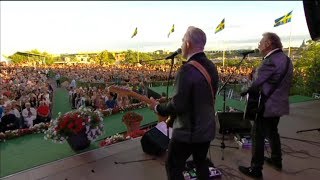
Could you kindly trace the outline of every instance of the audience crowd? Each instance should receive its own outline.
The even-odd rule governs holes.
[[[69,101],[72,108],[75,109],[82,107],[90,107],[93,109],[99,109],[103,111],[109,109],[125,107],[131,104],[139,103],[140,101],[124,94],[119,94],[107,91],[110,84],[120,84],[137,93],[144,95],[148,95],[148,88],[151,83],[157,81],[166,81],[170,69],[169,65],[145,65],[141,66],[129,65],[105,65],[101,66],[95,65],[58,65],[31,67],[29,66],[25,67],[17,65],[6,65],[1,68],[0,73],[0,132],[21,128],[28,128],[40,122],[49,122],[51,117],[53,87],[60,87],[63,83],[63,77],[69,79],[69,81],[66,87],[69,92]],[[220,81],[223,83],[231,73],[234,73],[229,82],[232,84],[245,84],[249,82],[250,76],[252,69],[248,68],[222,67],[218,66]],[[93,86],[79,87],[78,82],[87,83],[98,83],[106,85],[97,87]],[[171,79],[174,78],[179,67],[174,65]],[[50,72],[54,75],[51,80],[49,77]]]
[[[13,129],[31,127],[35,124],[42,122],[46,122],[50,120],[51,113],[52,97],[53,90],[48,80],[48,71],[43,68],[23,67],[11,65],[1,67],[0,78],[0,131],[13,130]]]

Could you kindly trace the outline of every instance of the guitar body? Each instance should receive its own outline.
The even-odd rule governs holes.
[[[256,119],[258,113],[260,112],[261,108],[260,103],[261,105],[261,93],[260,91],[256,91],[254,92],[250,92],[248,93],[247,102],[245,110],[245,115],[244,113],[245,119],[253,121]]]

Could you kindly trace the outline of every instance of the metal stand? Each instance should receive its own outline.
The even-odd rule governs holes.
[[[315,129],[300,130],[295,133],[307,132],[312,131],[319,131],[320,133],[320,128],[317,128]]]
[[[166,101],[168,101],[169,97],[169,87],[170,79],[174,63],[174,57],[171,57],[171,62],[170,69],[167,81],[166,97]],[[167,125],[167,136],[169,139],[170,142],[169,130],[169,126],[168,123],[166,123]],[[172,121],[171,117],[169,117],[170,120],[168,121]]]
[[[230,79],[233,75],[236,72],[234,71],[233,71],[226,80],[224,84],[222,86],[218,92],[219,95],[222,89],[224,93],[223,94],[223,112],[227,111],[226,110],[226,86]],[[224,160],[224,149],[227,147],[232,148],[239,149],[239,147],[226,146],[224,142],[224,138],[225,132],[223,131],[226,131],[222,129],[221,131],[222,133],[222,140],[221,144],[220,148],[221,146],[222,158],[220,159]],[[248,54],[244,54],[242,59],[238,64],[236,67],[236,71],[242,63],[245,58],[246,58]],[[224,126],[220,124],[221,127],[225,127]],[[221,121],[222,123],[223,125],[223,120]]]

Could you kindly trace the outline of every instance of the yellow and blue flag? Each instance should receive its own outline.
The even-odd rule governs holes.
[[[137,27],[136,27],[131,37],[132,38],[137,35],[138,31],[137,32]]]
[[[174,32],[175,29],[174,24],[173,24],[171,29],[168,34],[168,39],[170,35],[170,34]]]
[[[225,28],[225,17],[216,28],[215,30],[215,34],[219,32]]]
[[[274,27],[275,27],[285,24],[289,22],[291,22],[292,15],[292,11],[283,16],[275,20],[275,22]]]

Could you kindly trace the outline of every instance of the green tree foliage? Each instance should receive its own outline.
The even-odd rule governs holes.
[[[291,93],[292,94],[299,94],[311,96],[313,92],[314,93],[320,93],[320,52],[320,43],[318,42],[309,41],[307,42],[307,46],[302,52],[302,58],[294,62],[294,70],[293,87]]]
[[[27,60],[27,58],[25,56],[21,55],[14,53],[16,54],[14,54],[8,57],[12,60],[13,63],[17,64],[21,63],[25,63]]]
[[[97,60],[100,62],[97,62],[101,65],[107,62],[108,62],[109,56],[108,54],[110,53],[106,50],[105,50],[101,52],[100,52],[97,57]]]
[[[114,53],[108,52],[108,58],[107,62],[110,64],[114,64],[116,60],[113,54]]]
[[[136,51],[128,50],[125,52],[125,60],[122,62],[126,64],[128,63],[130,64],[134,63],[138,63],[137,58],[138,55]]]

